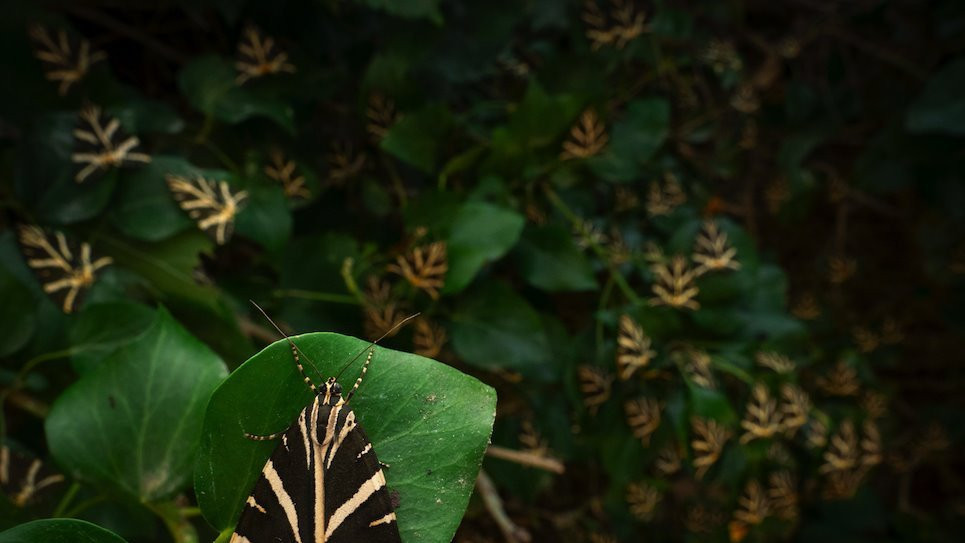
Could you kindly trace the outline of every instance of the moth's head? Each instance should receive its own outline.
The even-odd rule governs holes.
[[[328,405],[336,405],[341,399],[341,386],[336,382],[335,377],[329,377],[326,381],[318,390],[318,395],[322,397],[322,403]]]

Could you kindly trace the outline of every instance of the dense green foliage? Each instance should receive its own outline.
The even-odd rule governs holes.
[[[387,469],[405,542],[522,540],[549,541],[946,541],[963,528],[961,399],[965,280],[965,42],[965,9],[956,2],[636,2],[629,0],[318,0],[169,2],[161,6],[93,0],[68,3],[11,3],[0,23],[5,82],[0,88],[0,437],[15,466],[44,461],[27,494],[20,474],[0,481],[0,541],[56,540],[76,529],[91,541],[118,541],[100,525],[130,541],[224,541],[271,444],[245,442],[241,431],[276,432],[310,400],[282,342],[248,302],[255,299],[289,332],[332,331],[297,338],[326,377],[366,344],[388,332],[354,404]],[[490,451],[474,496],[473,484],[493,423],[495,388],[500,396]],[[398,331],[392,327],[416,311],[420,316]]]

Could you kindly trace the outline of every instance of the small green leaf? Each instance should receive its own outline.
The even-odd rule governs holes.
[[[510,115],[506,126],[495,129],[492,138],[494,152],[500,156],[518,157],[531,150],[556,142],[560,135],[569,128],[580,109],[579,101],[571,95],[548,95],[536,81],[532,80],[522,100]]]
[[[425,18],[437,24],[442,24],[443,20],[439,7],[441,0],[356,0],[357,2],[374,9],[380,9],[385,11],[390,14],[406,18],[415,19]]]
[[[381,148],[388,153],[422,171],[428,173],[434,173],[439,157],[441,148],[446,141],[446,137],[452,125],[452,117],[448,109],[440,105],[432,105],[420,111],[406,114],[390,128],[380,144]]]
[[[39,221],[63,224],[79,222],[97,215],[107,206],[117,181],[117,169],[111,169],[99,177],[92,177],[79,184],[74,179],[74,165],[71,160],[74,142],[72,133],[76,122],[76,116],[72,113],[49,114],[39,119],[29,132],[25,142],[23,161],[25,167],[18,180],[18,196],[33,209]]]
[[[554,367],[549,343],[538,314],[528,303],[508,286],[497,282],[489,282],[467,293],[464,300],[452,317],[451,330],[453,346],[457,353],[470,364],[487,369],[505,368],[517,371],[526,376],[547,379],[558,373],[560,368]]]
[[[107,113],[120,121],[123,128],[130,133],[138,134],[151,133],[157,133],[176,134],[184,128],[184,122],[170,105],[165,103],[147,99],[134,95],[126,98],[118,105],[107,108]]]
[[[670,106],[667,100],[660,98],[649,98],[634,101],[629,104],[625,117],[615,124],[610,135],[610,143],[601,155],[590,159],[590,168],[599,176],[609,181],[618,182],[628,182],[637,177],[666,139],[670,123]]]
[[[376,347],[370,368],[351,405],[380,459],[392,467],[385,470],[389,488],[399,493],[398,521],[403,542],[450,542],[465,511],[492,428],[495,414],[495,392],[490,387],[449,367],[419,356]],[[240,366],[212,395],[205,419],[201,449],[195,477],[195,490],[204,516],[218,531],[232,529],[256,480],[276,443],[245,440],[243,432],[266,434],[286,429],[313,398],[297,371],[287,342],[278,340]],[[343,364],[365,350],[368,343],[355,338],[329,333],[313,333],[292,338],[302,351],[320,370],[316,380],[337,374]],[[358,359],[342,375],[343,390],[355,379],[362,361]]]
[[[30,522],[14,527],[0,533],[0,543],[125,543],[124,539],[112,532],[86,521],[74,519],[44,519]]]
[[[126,235],[139,240],[156,241],[164,239],[192,227],[192,222],[184,212],[179,208],[166,183],[166,176],[170,174],[179,175],[191,179],[205,173],[178,156],[156,156],[151,163],[142,168],[122,172],[115,202],[110,211],[111,222]]]
[[[51,453],[60,465],[76,478],[118,490],[141,501],[156,501],[174,495],[189,483],[199,442],[203,412],[209,396],[226,374],[226,367],[217,356],[184,329],[164,310],[159,310],[153,326],[141,337],[99,364],[66,390],[55,402],[44,425]]]
[[[151,328],[156,318],[156,310],[138,303],[122,301],[87,305],[70,323],[68,333],[73,354],[71,361],[73,368],[80,374],[86,373],[118,350],[137,340]]]
[[[229,62],[217,56],[209,55],[193,60],[183,68],[179,76],[179,86],[192,105],[198,110],[229,124],[236,124],[254,117],[264,117],[272,120],[290,133],[294,132],[294,113],[287,101],[281,98],[254,91],[246,87],[235,84],[236,72]]]
[[[516,251],[522,275],[530,284],[547,291],[571,291],[594,290],[597,286],[594,272],[589,262],[576,245],[569,231],[558,224],[539,227],[532,227],[526,229]]]
[[[925,132],[937,132],[955,135],[965,135],[965,57],[951,62],[928,80],[923,91],[908,110],[905,117],[905,125],[909,131],[918,133]]]
[[[288,202],[280,187],[256,184],[248,188],[249,198],[244,202],[244,207],[235,219],[237,233],[260,243],[269,250],[276,250],[285,244],[290,236],[292,225],[292,217]]]
[[[5,356],[18,350],[30,340],[35,328],[36,309],[33,302],[34,297],[29,288],[4,268],[0,266],[0,297],[3,301],[0,305],[0,328],[3,332],[0,336],[0,356]]]
[[[449,266],[444,289],[445,293],[459,292],[469,284],[482,266],[501,257],[509,251],[518,240],[524,224],[524,218],[519,214],[509,209],[484,202],[471,201],[463,205],[455,218],[450,230],[447,242],[447,251]]]

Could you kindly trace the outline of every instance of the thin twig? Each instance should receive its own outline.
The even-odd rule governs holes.
[[[492,481],[482,469],[479,473],[476,484],[476,488],[482,498],[487,510],[499,527],[508,543],[529,543],[532,539],[528,531],[521,527],[515,525],[506,513],[503,507],[502,501]]]
[[[523,465],[561,474],[565,472],[565,467],[563,463],[556,459],[525,451],[515,450],[497,446],[490,445],[486,452],[488,456],[517,463]]]
[[[66,5],[65,9],[76,16],[102,26],[140,43],[160,56],[179,65],[187,63],[187,58],[179,52],[151,36],[147,35],[140,31],[99,11],[87,8],[70,5]]]

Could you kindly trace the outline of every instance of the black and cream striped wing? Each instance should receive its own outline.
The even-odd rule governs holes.
[[[370,443],[350,407],[324,405],[317,401],[302,411],[296,422],[283,436],[265,466],[242,512],[231,543],[342,543],[355,542],[378,543],[401,543],[389,492],[385,485],[384,473]]]

